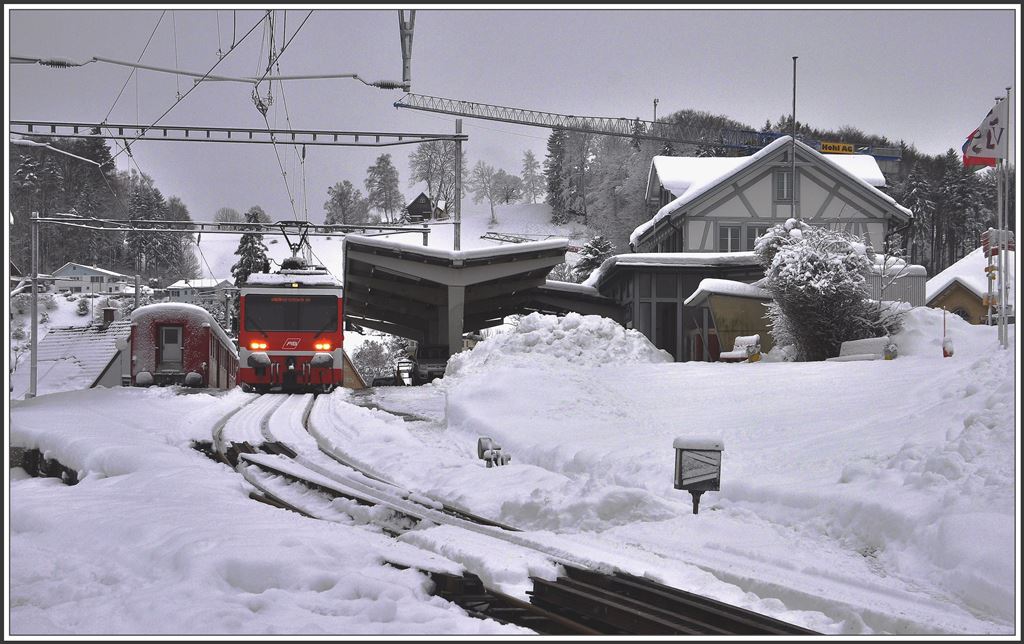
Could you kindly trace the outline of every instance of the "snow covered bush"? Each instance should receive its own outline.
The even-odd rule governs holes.
[[[900,314],[868,299],[866,277],[874,262],[874,250],[857,237],[790,219],[785,224],[778,224],[757,240],[754,251],[765,270],[764,288],[772,294],[773,301],[768,308],[772,336],[777,346],[793,345],[795,359],[802,361],[821,360],[838,355],[842,342],[890,334],[899,330]]]
[[[23,315],[30,311],[31,303],[31,293],[21,293],[11,298],[11,307],[13,311],[20,315]]]
[[[51,311],[56,310],[57,306],[54,296],[51,294],[44,294],[39,296],[39,306],[47,311]]]
[[[26,333],[23,327],[16,327],[11,333],[11,337],[16,340],[24,340],[26,337]]]
[[[83,298],[78,300],[78,303],[76,308],[76,312],[79,316],[83,316],[88,315],[90,310],[89,301]]]

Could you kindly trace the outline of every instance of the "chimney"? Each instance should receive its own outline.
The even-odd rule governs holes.
[[[115,319],[117,308],[113,307],[105,307],[102,309],[103,315],[103,320],[101,328],[107,328]]]

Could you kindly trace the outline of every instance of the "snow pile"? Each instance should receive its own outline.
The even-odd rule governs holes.
[[[486,339],[469,352],[464,352],[452,357],[448,364],[445,377],[459,376],[477,372],[493,364],[507,366],[510,362],[535,363],[540,355],[545,361],[568,365],[578,368],[631,363],[656,363],[673,361],[669,353],[657,348],[644,336],[636,330],[626,329],[612,320],[599,316],[570,313],[563,317],[533,313],[520,319],[518,326],[511,332]]]
[[[956,351],[974,355],[982,355],[993,349],[992,344],[996,340],[997,328],[970,324],[957,315],[938,309],[923,306],[912,308],[904,313],[901,331],[892,336],[898,346],[900,357],[919,356],[942,359],[942,346],[944,336],[949,336]],[[1010,326],[1012,344],[1015,326]]]

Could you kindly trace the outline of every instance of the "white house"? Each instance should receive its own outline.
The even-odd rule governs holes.
[[[122,293],[128,284],[134,289],[134,278],[112,271],[94,266],[89,266],[72,262],[68,262],[53,272],[54,285],[57,290],[67,290],[74,293]]]
[[[196,304],[203,302],[223,301],[225,296],[225,289],[234,289],[234,284],[230,279],[207,278],[199,279],[185,279],[177,281],[166,288],[169,301]]]

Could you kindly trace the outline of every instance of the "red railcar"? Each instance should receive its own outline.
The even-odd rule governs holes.
[[[238,355],[233,343],[219,324],[206,310],[192,304],[178,303],[160,303],[140,307],[131,314],[130,352],[131,360],[131,384],[138,386],[177,384],[198,387],[229,389],[235,387]]]
[[[252,273],[240,291],[239,314],[239,358],[238,381],[244,389],[259,391],[301,391],[324,392],[342,386],[344,362],[342,320],[342,285],[322,267],[307,268],[295,258],[284,263],[280,273]]]

